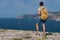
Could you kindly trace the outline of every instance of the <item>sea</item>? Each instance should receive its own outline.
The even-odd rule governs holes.
[[[36,31],[36,26],[35,25],[37,21],[37,19],[25,18],[21,19],[17,18],[0,18],[0,29],[7,29],[20,30],[27,30]],[[46,32],[60,32],[60,21],[51,20],[47,20],[46,23]],[[39,24],[39,31],[42,31],[43,27],[42,29],[42,24],[43,23]]]

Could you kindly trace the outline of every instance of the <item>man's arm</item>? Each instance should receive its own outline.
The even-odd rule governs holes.
[[[40,17],[41,13],[40,9],[38,9],[38,10],[38,14]]]

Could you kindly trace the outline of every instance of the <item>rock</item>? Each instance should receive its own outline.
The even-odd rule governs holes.
[[[38,32],[40,33],[40,37],[39,35],[34,35],[37,33],[35,31],[31,31],[19,30],[10,30],[6,29],[8,30],[0,30],[0,40],[43,40],[41,39],[46,40],[60,40],[60,33],[56,32],[57,33],[50,32],[46,32],[47,34],[46,38],[44,37],[43,36],[42,32]],[[2,31],[4,32],[1,32]]]

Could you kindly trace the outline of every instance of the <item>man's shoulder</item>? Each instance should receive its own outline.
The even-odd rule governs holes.
[[[40,9],[45,8],[46,10],[46,7],[42,6],[37,8]]]
[[[39,11],[43,8],[45,8],[47,11],[47,8],[43,6],[39,7],[38,6],[38,11]]]
[[[46,10],[46,7],[42,6],[39,8],[45,8]]]
[[[38,7],[38,10],[42,9],[40,8],[42,7]]]

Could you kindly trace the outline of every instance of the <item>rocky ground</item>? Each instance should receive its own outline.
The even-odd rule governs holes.
[[[55,33],[51,32],[49,33],[49,32],[46,33],[48,33],[50,34],[49,35],[47,34],[46,38],[45,36],[44,38],[42,32],[38,32],[40,33],[40,37],[38,34],[37,36],[35,31],[31,31],[19,30],[9,30],[5,29],[7,30],[0,29],[0,40],[60,40],[60,33],[56,32]]]

